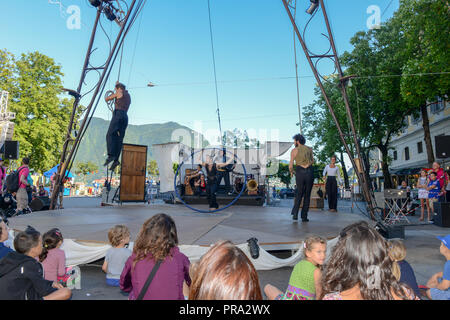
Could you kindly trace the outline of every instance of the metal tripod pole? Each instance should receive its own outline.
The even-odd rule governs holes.
[[[357,175],[359,182],[363,189],[363,194],[367,204],[371,218],[375,220],[373,201],[369,189],[367,182],[364,176],[358,169],[360,167],[362,172],[364,169],[362,161],[359,161],[360,166],[357,166],[356,162],[346,141],[345,142],[344,134],[339,123],[321,80],[318,72],[312,60],[314,58],[329,58],[333,59],[339,72],[340,80],[340,86],[344,100],[348,118],[351,125],[352,134],[355,142],[356,151],[359,160],[362,160],[361,156],[358,139],[357,139],[352,117],[350,111],[348,99],[345,88],[345,82],[347,79],[343,77],[343,74],[339,62],[333,38],[324,6],[323,0],[319,0],[322,7],[328,31],[328,37],[333,49],[333,55],[325,54],[326,55],[314,56],[310,55],[307,47],[299,31],[296,23],[293,17],[286,0],[282,0],[289,17],[299,40],[301,44],[314,75],[330,113],[335,123],[339,133],[340,138],[349,157]]]

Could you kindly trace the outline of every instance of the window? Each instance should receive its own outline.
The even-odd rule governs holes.
[[[445,102],[442,98],[438,97],[436,97],[436,102],[430,104],[430,112],[435,114],[440,112],[440,111],[444,110],[445,106]]]
[[[405,147],[404,152],[405,150],[405,160],[409,160],[410,159],[409,148],[410,147]]]
[[[419,154],[422,153],[423,153],[423,146],[422,141],[421,141],[417,143],[417,149]]]
[[[396,160],[397,160],[397,153],[396,149],[393,153],[393,159]]]

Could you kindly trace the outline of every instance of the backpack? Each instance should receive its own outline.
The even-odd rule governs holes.
[[[6,181],[6,185],[8,192],[12,193],[18,191],[20,182],[19,181],[19,174],[22,169],[24,169],[24,167],[22,167],[7,176]]]

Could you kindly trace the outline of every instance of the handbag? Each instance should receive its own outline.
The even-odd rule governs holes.
[[[163,261],[158,261],[155,265],[150,273],[149,277],[147,279],[145,284],[136,300],[142,300],[146,293],[147,293],[149,285],[150,285],[154,277],[162,262]]]

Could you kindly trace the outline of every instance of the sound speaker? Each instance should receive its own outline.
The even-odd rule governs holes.
[[[6,159],[10,159],[17,160],[19,156],[19,142],[17,141],[5,141],[4,148],[4,156]]]
[[[445,227],[450,228],[450,204],[449,202],[443,203],[445,202],[435,202],[434,205],[434,211],[435,209],[434,218],[434,224],[441,227]]]
[[[450,157],[450,135],[443,135],[439,136],[435,136],[435,143],[436,157],[439,158],[446,158]]]
[[[378,222],[375,228],[384,238],[388,239],[392,239],[397,238],[404,239],[405,237],[405,227],[400,225],[387,225],[383,223],[379,222]]]

